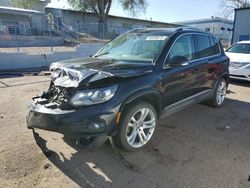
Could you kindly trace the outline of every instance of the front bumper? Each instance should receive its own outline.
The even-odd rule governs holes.
[[[242,80],[245,80],[250,81],[250,69],[240,68],[236,69],[232,68],[229,69],[230,74],[230,78]]]
[[[61,133],[65,135],[73,136],[78,137],[88,136],[105,135],[109,135],[116,130],[116,116],[118,112],[119,107],[107,109],[103,105],[93,106],[88,107],[79,109],[69,110],[62,110],[58,108],[53,104],[39,97],[35,97],[29,106],[30,110],[27,116],[27,127],[31,129],[36,128]]]

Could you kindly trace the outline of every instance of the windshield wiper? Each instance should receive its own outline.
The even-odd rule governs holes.
[[[109,52],[105,52],[94,56],[95,58],[101,56],[108,54],[109,54]]]

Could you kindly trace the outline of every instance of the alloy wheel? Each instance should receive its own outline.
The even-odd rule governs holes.
[[[227,85],[225,81],[223,81],[225,80],[221,81],[218,87],[216,95],[216,101],[218,105],[220,105],[224,102],[226,95],[227,89]]]
[[[126,131],[126,136],[127,142],[130,146],[134,148],[138,148],[144,146],[151,138],[155,129],[156,122],[156,118],[154,113],[153,112],[153,111],[148,108],[142,108],[133,114],[128,123],[128,125]]]

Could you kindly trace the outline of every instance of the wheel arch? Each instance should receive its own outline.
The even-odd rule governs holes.
[[[218,79],[222,78],[225,79],[225,80],[228,86],[229,82],[229,78],[230,80],[229,73],[225,73],[225,72],[221,74],[220,74],[218,78]]]
[[[157,113],[158,118],[160,117],[162,109],[162,95],[156,90],[145,90],[141,91],[134,93],[126,98],[123,102],[121,106],[119,111],[122,112],[126,106],[135,102],[136,101],[140,101],[140,100],[148,103],[152,105],[155,109]]]
[[[211,96],[212,97],[215,91],[216,87],[216,86],[218,83],[220,79],[225,79],[225,80],[227,84],[228,87],[229,81],[230,77],[229,79],[229,73],[225,72],[224,72],[220,74],[219,74],[215,80],[214,81],[212,85],[212,89]]]

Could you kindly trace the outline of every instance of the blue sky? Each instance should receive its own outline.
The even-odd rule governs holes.
[[[174,1],[168,0],[147,0],[148,5],[146,9],[145,13],[140,13],[136,18],[144,19],[148,19],[152,18],[152,20],[166,22],[174,22],[190,20],[195,19],[209,18],[212,16],[221,16],[220,10],[221,0],[211,0],[207,1],[201,0],[178,0]],[[133,16],[128,13],[123,11],[118,2],[120,0],[113,0],[113,2],[110,13],[112,15],[129,17]],[[64,8],[68,8],[67,0],[51,0],[50,6]]]

